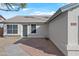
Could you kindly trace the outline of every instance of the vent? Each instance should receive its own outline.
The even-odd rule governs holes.
[[[24,18],[35,18],[32,16],[24,16]]]
[[[45,16],[44,18],[50,18],[46,16]]]

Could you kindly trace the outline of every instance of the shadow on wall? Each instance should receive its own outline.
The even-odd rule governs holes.
[[[60,52],[62,51],[58,51],[60,50],[49,40],[37,38],[38,39],[34,38],[35,39],[31,38],[28,38],[30,39],[22,38],[24,39],[19,40],[13,44],[17,44],[20,43],[26,46],[28,46],[42,51],[48,54],[49,54],[55,55],[62,56],[64,55]]]

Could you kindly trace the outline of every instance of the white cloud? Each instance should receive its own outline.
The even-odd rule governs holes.
[[[45,12],[38,11],[30,13],[30,15],[52,15],[56,12],[55,11],[49,12]]]
[[[64,3],[62,3],[62,6],[67,5]]]
[[[42,8],[43,11],[36,10],[36,12],[34,8],[24,8],[21,10],[26,11],[28,11],[26,12],[30,15],[52,15],[56,12],[55,11],[49,12],[51,11],[44,11]]]
[[[63,6],[71,3],[62,3],[62,7]]]
[[[23,8],[23,11],[30,10],[29,8]]]

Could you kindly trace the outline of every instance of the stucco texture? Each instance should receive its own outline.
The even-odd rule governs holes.
[[[66,55],[67,55],[67,14],[69,13],[65,12],[61,14],[54,19],[49,23],[49,37],[51,41],[53,41],[56,46]],[[54,20],[56,21],[53,21]]]

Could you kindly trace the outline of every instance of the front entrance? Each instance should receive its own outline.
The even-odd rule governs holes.
[[[3,37],[3,28],[0,28],[0,37]]]
[[[23,25],[23,36],[27,36],[27,25]]]

